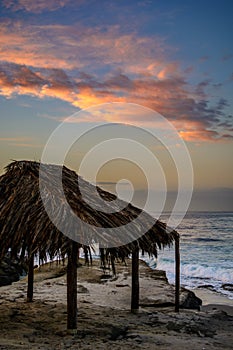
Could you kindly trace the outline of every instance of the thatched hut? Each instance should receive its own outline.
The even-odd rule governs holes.
[[[132,254],[132,291],[131,310],[137,310],[139,303],[138,258],[138,253],[140,249],[152,255],[157,256],[157,250],[175,241],[177,257],[179,259],[179,236],[177,232],[168,229],[164,223],[154,219],[149,215],[133,205],[124,203],[117,199],[115,195],[105,191],[98,187],[96,193],[96,187],[82,179],[73,171],[57,165],[42,165],[38,162],[28,161],[14,161],[6,167],[6,172],[0,178],[0,260],[10,248],[11,254],[16,255],[21,254],[22,258],[27,251],[29,265],[28,284],[28,301],[32,301],[33,291],[33,266],[34,254],[38,254],[41,260],[45,260],[48,255],[52,258],[57,255],[68,256],[67,277],[67,297],[68,319],[67,323],[68,329],[76,329],[77,299],[77,255],[78,249],[82,244],[80,237],[86,234],[88,238],[83,241],[91,245],[98,242],[103,247],[109,238],[98,229],[105,228],[111,229],[119,227],[123,238],[127,234],[128,244],[118,245],[122,242],[121,237],[110,236],[113,241],[112,247],[107,247],[102,249],[102,257],[107,255],[111,257],[112,264],[114,265],[114,259],[119,257],[124,258]],[[41,194],[50,201],[49,208],[57,219],[58,227],[70,232],[70,236],[64,235],[50,219],[41,198]],[[102,212],[97,200],[99,195],[103,198],[111,210]],[[63,189],[67,202],[65,202],[57,184],[59,171],[62,175]],[[179,265],[177,265],[176,308],[178,310],[179,272]],[[83,199],[82,193],[89,197],[93,204],[94,208]],[[133,221],[140,215],[140,221]],[[76,217],[80,219],[78,228]],[[39,185],[42,178],[43,186]],[[82,194],[79,188],[81,182]],[[142,230],[147,233],[141,235]],[[129,231],[128,223],[131,223]],[[88,233],[86,229],[88,224]]]

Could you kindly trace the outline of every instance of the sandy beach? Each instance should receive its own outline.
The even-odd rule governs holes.
[[[200,290],[194,292],[203,300],[202,311],[181,309],[179,313],[174,313],[174,307],[170,305],[174,297],[173,287],[169,285],[163,272],[153,271],[142,262],[140,264],[140,302],[141,306],[138,314],[130,314],[130,295],[131,291],[130,265],[117,264],[117,276],[112,278],[103,278],[103,272],[99,266],[99,261],[95,261],[92,267],[82,265],[78,270],[78,325],[77,334],[71,335],[66,333],[66,282],[65,267],[55,264],[47,264],[35,270],[34,302],[29,304],[25,302],[26,297],[27,279],[23,279],[10,285],[0,288],[0,349],[78,349],[82,350],[91,349],[167,349],[224,349],[232,349],[233,309],[233,301],[210,291]]]

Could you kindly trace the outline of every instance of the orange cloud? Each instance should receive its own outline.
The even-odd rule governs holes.
[[[221,117],[226,104],[225,100],[220,100],[216,106],[212,107],[208,107],[208,100],[204,100],[205,96],[197,95],[190,90],[183,78],[176,76],[159,80],[155,78],[147,77],[140,79],[133,79],[121,73],[105,80],[100,82],[87,74],[81,74],[79,79],[73,79],[68,74],[61,70],[55,69],[49,69],[41,71],[32,70],[25,66],[11,65],[2,65],[2,71],[0,74],[1,90],[1,94],[9,98],[14,94],[25,94],[34,96],[40,98],[48,97],[55,98],[68,102],[74,106],[83,109],[97,104],[109,102],[128,102],[140,104],[150,108],[160,113],[173,123],[184,139],[188,141],[199,140],[205,141],[210,140],[216,140],[219,136],[217,131],[210,131],[211,126]],[[108,116],[108,121],[112,121],[132,123],[133,122],[139,125],[147,124],[152,126],[153,122],[149,114],[143,117],[135,114],[122,118],[116,115]],[[230,139],[231,135],[226,134],[223,139]]]
[[[85,108],[97,104],[109,102],[129,102],[141,104],[159,112],[171,121],[179,130],[183,138],[190,141],[195,139],[202,140],[216,139],[219,133],[209,131],[223,115],[226,102],[222,101],[211,107],[204,90],[208,87],[209,81],[202,82],[193,88],[187,84],[184,74],[182,74],[179,63],[170,61],[164,53],[163,42],[160,38],[139,37],[136,33],[122,33],[119,26],[110,26],[106,28],[88,28],[81,25],[30,25],[17,21],[5,21],[0,28],[0,94],[8,98],[14,95],[29,95],[39,98],[57,98],[67,102],[78,108]],[[151,123],[145,117],[144,123]],[[16,3],[22,6],[23,0]],[[28,1],[25,5],[30,6]],[[134,116],[134,121],[138,117]]]
[[[194,142],[198,140],[199,141],[214,141],[214,138],[219,135],[217,133],[213,131],[203,130],[187,130],[183,131],[180,131],[179,134],[185,141],[189,141]]]

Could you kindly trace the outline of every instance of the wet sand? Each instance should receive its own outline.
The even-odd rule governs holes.
[[[205,311],[209,310],[221,310],[227,312],[228,315],[233,316],[233,301],[219,293],[210,290],[202,289],[194,289],[193,291],[202,301],[202,305],[201,310]]]

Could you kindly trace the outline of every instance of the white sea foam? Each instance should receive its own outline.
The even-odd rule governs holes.
[[[233,300],[233,292],[224,290],[222,287],[223,284],[233,284],[233,254],[232,250],[233,244],[233,213],[189,213],[184,219],[177,231],[181,234],[181,284],[190,288],[200,287],[207,284],[212,286],[215,290],[224,294]],[[165,270],[170,283],[174,283],[175,276],[174,271],[174,249],[170,248],[160,252],[156,266],[153,261],[148,260],[149,265],[153,268],[157,267],[158,269]],[[160,219],[166,222],[166,215]]]

